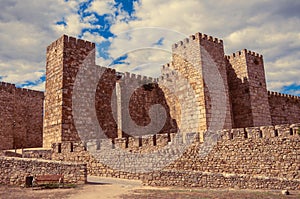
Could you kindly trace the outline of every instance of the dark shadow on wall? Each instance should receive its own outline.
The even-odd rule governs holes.
[[[165,109],[167,114],[167,118],[165,124],[158,134],[167,133],[175,133],[178,131],[178,127],[177,123],[175,119],[171,118],[170,113],[170,109],[167,103],[164,93],[157,83],[148,83],[144,84],[135,90],[130,97],[129,106],[130,117],[137,125],[142,126],[147,126],[151,122],[151,118],[149,116],[149,111],[152,105],[161,104]],[[115,88],[118,77],[119,78],[115,71],[110,69],[107,69],[102,76],[99,82],[97,87],[95,101],[95,105],[98,121],[102,129],[107,137],[103,138],[118,138],[117,131],[118,127],[116,122],[113,116],[117,111],[116,103],[112,103],[112,99],[116,101],[116,96],[113,96],[113,92]],[[132,135],[131,132],[126,132],[122,131],[123,137],[127,138],[139,135]],[[121,89],[126,89],[128,83],[121,83]],[[129,82],[134,81],[132,77]]]
[[[239,128],[252,127],[253,125],[253,118],[251,108],[250,94],[249,85],[248,79],[245,77],[242,79],[237,76],[235,71],[231,64],[227,61],[227,73],[228,81],[229,93],[232,109],[233,128]]]

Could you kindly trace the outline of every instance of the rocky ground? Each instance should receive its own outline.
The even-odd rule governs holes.
[[[142,186],[140,182],[136,181],[117,179],[109,178],[89,177],[89,183],[75,188],[65,189],[55,189],[35,190],[31,188],[25,188],[0,185],[0,199],[20,199],[18,198],[26,199],[48,199],[61,198],[65,199],[69,198],[76,199],[95,199],[120,198],[143,199],[153,198],[166,199],[192,199],[196,198],[223,199],[239,198],[250,199],[257,199],[255,198],[264,199],[300,199],[300,191],[291,191],[291,195],[282,195],[281,191],[251,190],[244,190],[222,189],[215,190],[207,189],[192,189],[170,188],[158,188]]]

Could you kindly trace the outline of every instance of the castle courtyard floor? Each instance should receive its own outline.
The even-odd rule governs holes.
[[[300,191],[291,191],[291,195],[282,195],[280,190],[273,191],[269,190],[246,190],[224,189],[198,189],[168,188],[159,188],[146,186],[142,186],[140,181],[135,181],[111,178],[89,177],[87,185],[78,186],[77,188],[65,189],[54,189],[34,190],[31,188],[24,188],[0,185],[0,199],[20,199],[18,198],[27,199],[50,199],[59,198],[70,199],[68,198],[77,199],[96,199],[119,198],[142,199],[154,198],[165,199],[175,198],[178,199],[206,198],[213,199],[217,198],[220,199],[240,198],[255,199],[257,198],[262,199],[300,199]]]

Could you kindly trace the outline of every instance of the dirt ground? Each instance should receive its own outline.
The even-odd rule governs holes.
[[[88,184],[79,186],[75,188],[65,189],[34,190],[31,188],[25,188],[0,185],[0,199],[54,199],[58,198],[67,199],[71,198],[74,199],[100,199],[119,198],[142,199],[156,198],[163,199],[197,199],[201,198],[210,199],[229,199],[233,198],[254,199],[300,199],[300,191],[290,191],[291,195],[286,196],[281,194],[281,191],[251,190],[215,189],[214,190],[208,189],[192,189],[170,188],[159,188],[144,186],[142,186],[140,181],[135,181],[109,178],[89,177]]]

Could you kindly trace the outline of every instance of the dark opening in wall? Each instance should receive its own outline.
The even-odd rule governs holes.
[[[254,59],[254,64],[257,65],[259,64],[259,61],[256,59]]]
[[[57,150],[58,153],[61,153],[61,143],[58,143]]]
[[[262,131],[260,130],[258,135],[260,139],[261,138],[263,137]]]
[[[154,134],[153,137],[153,146],[156,146],[157,145],[156,138],[156,134]]]
[[[39,158],[42,158],[42,154],[41,155],[40,153]]]
[[[96,150],[100,150],[100,141],[98,140],[96,140]]]
[[[112,139],[112,149],[115,149],[115,141],[116,140]]]
[[[142,147],[142,137],[139,137],[139,147]]]
[[[168,138],[168,142],[171,142],[171,138],[170,133],[167,134]]]
[[[73,142],[71,142],[70,145],[70,152],[73,152],[74,150]]]
[[[244,128],[244,138],[248,138],[248,134]]]
[[[277,137],[278,137],[278,129],[275,129],[274,136]]]
[[[25,179],[25,186],[28,187],[32,187],[33,185],[33,176],[27,176]]]
[[[145,91],[152,91],[154,88],[154,84],[152,83],[148,83],[150,84],[144,84],[143,87]]]
[[[290,128],[290,135],[293,135],[294,133],[293,128]]]
[[[128,148],[129,142],[128,136],[127,138],[126,136],[125,144],[125,148]]]
[[[233,139],[233,133],[229,133],[229,138],[230,140]]]

